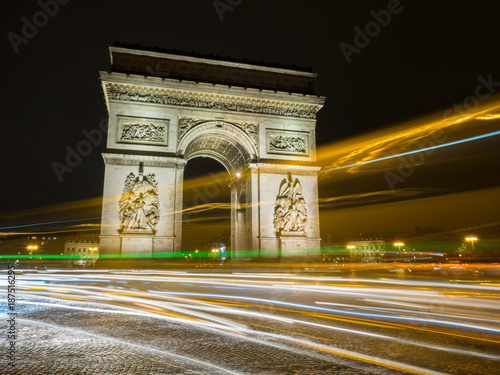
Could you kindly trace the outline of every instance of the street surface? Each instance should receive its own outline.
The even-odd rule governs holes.
[[[2,374],[307,374],[500,374],[500,283],[485,277],[473,279],[387,277],[330,274],[258,273],[215,270],[211,273],[198,271],[98,270],[18,270],[16,274],[15,307],[15,366],[10,366],[4,354],[0,368]],[[7,343],[7,273],[2,271],[1,320],[2,342]]]

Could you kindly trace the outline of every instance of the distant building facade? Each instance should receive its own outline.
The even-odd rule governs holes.
[[[362,237],[351,240],[347,246],[349,250],[350,261],[356,263],[364,263],[377,262],[384,253],[386,248],[386,242],[383,238],[375,237]]]
[[[85,266],[94,266],[96,261],[99,257],[99,242],[93,241],[77,240],[79,241],[69,241],[65,243],[64,250],[64,255],[68,257],[68,265]]]

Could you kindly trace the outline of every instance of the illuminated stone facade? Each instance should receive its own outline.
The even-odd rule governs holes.
[[[231,178],[232,257],[245,250],[257,250],[260,257],[280,258],[295,255],[303,256],[320,250],[317,174],[320,168],[315,165],[315,118],[325,99],[313,94],[314,73],[153,52],[111,47],[111,72],[100,72],[109,116],[105,172],[101,240],[101,253],[166,253],[182,251],[182,218],[183,172],[187,161],[196,157],[211,157],[225,166]]]

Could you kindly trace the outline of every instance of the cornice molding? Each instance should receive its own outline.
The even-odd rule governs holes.
[[[321,167],[312,166],[296,165],[283,164],[261,163],[250,163],[247,168],[253,173],[261,173],[284,174],[290,173],[293,175],[316,175],[321,169]]]
[[[103,153],[102,155],[106,165],[129,165],[136,166],[142,162],[144,166],[155,167],[185,168],[184,167],[188,161],[179,158],[171,157],[147,156],[124,154],[107,153]]]

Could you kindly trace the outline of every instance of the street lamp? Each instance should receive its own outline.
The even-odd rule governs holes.
[[[397,246],[398,248],[398,252],[400,252],[401,245],[402,246],[406,245],[405,244],[401,242],[396,242],[395,241],[394,246]]]
[[[357,259],[357,254],[353,253],[353,252],[356,247],[357,246],[351,245],[347,245],[347,249],[349,250],[349,258],[351,262],[355,262]]]
[[[472,252],[474,256],[474,242],[478,240],[478,238],[476,237],[466,237],[465,240],[469,242],[471,242],[472,246]]]
[[[38,246],[36,245],[31,245],[27,246],[27,248],[30,252],[30,259],[33,253],[33,251],[38,250]]]

